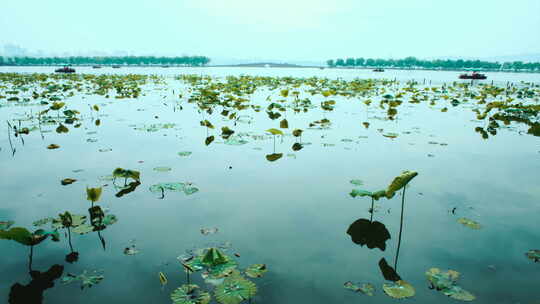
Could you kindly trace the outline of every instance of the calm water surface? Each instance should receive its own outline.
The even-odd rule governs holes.
[[[216,110],[212,115],[199,113],[194,105],[178,99],[178,93],[188,94],[186,86],[171,75],[191,73],[223,77],[229,75],[249,75],[340,78],[344,79],[382,77],[442,83],[454,81],[457,72],[391,71],[376,76],[370,71],[349,70],[225,68],[182,69],[108,68],[97,70],[78,68],[83,73],[158,73],[166,76],[167,85],[145,86],[146,95],[136,99],[109,100],[101,96],[80,94],[66,100],[70,108],[81,112],[87,122],[65,134],[54,133],[55,126],[43,126],[47,133],[32,132],[21,140],[12,136],[13,154],[8,139],[6,121],[43,110],[43,106],[20,107],[0,106],[1,137],[0,142],[0,221],[13,220],[16,226],[31,227],[34,220],[68,211],[84,215],[91,204],[86,200],[85,188],[105,185],[100,205],[118,217],[118,222],[101,232],[107,244],[105,251],[96,233],[73,236],[73,246],[80,254],[79,261],[70,265],[63,260],[69,249],[64,239],[59,243],[46,241],[34,248],[32,268],[43,272],[56,263],[64,266],[64,274],[101,269],[106,279],[89,289],[81,290],[78,284],[62,285],[58,279],[53,288],[45,290],[43,303],[170,303],[169,294],[187,280],[176,258],[190,249],[228,241],[232,244],[227,254],[240,253],[238,261],[242,267],[265,262],[269,270],[264,277],[256,280],[258,292],[252,303],[389,303],[395,301],[383,293],[382,284],[386,282],[379,269],[379,260],[384,257],[393,267],[396,258],[400,220],[401,196],[377,202],[373,219],[383,224],[390,234],[384,250],[354,244],[346,231],[358,219],[370,219],[370,198],[352,198],[348,193],[354,188],[373,190],[383,189],[405,169],[420,172],[407,188],[402,237],[397,268],[398,274],[416,288],[416,297],[405,301],[420,303],[451,303],[456,301],[430,289],[424,274],[429,268],[453,269],[463,273],[458,284],[478,297],[475,303],[532,303],[539,300],[540,265],[526,258],[525,251],[540,248],[539,218],[540,210],[540,138],[525,133],[527,129],[515,123],[485,140],[473,129],[484,125],[466,105],[451,107],[444,113],[425,104],[402,104],[397,120],[385,120],[383,111],[352,99],[339,99],[334,111],[324,113],[319,107],[305,113],[283,112],[291,129],[304,128],[302,151],[291,151],[296,139],[290,135],[274,140],[269,136],[257,139],[246,137],[249,143],[237,146],[223,144],[218,131],[224,125],[240,132],[264,135],[267,128],[279,128],[279,120],[270,120],[265,112],[243,111],[241,115],[249,115],[234,125]],[[1,241],[0,299],[7,302],[10,287],[17,282],[29,284],[28,263],[29,248],[12,241]],[[113,182],[99,180],[117,167],[140,170],[142,185],[133,192],[118,199]],[[192,195],[170,192],[163,199],[148,190],[151,185],[162,182],[192,182],[201,190]],[[499,83],[526,81],[540,83],[538,74],[490,73],[489,78]],[[342,288],[346,281],[374,284],[376,291],[372,298]],[[318,130],[308,129],[308,123],[325,117],[333,123],[330,129]],[[136,130],[142,125],[174,123],[175,127],[151,132]],[[482,230],[473,230],[456,222],[463,216],[482,224]],[[100,104],[100,126],[93,124],[88,104]],[[49,72],[51,68],[3,68],[0,72]],[[127,257],[122,250],[134,242],[141,252]],[[208,131],[198,124],[203,119],[209,119],[217,129]],[[253,103],[265,104],[266,92],[253,94]],[[158,277],[160,271],[166,274],[169,282],[162,291]],[[217,226],[219,233],[204,236],[199,230]],[[274,162],[267,161],[266,154],[284,153],[282,158]],[[400,134],[394,139],[383,137],[377,129]],[[208,134],[216,135],[216,140],[207,147],[204,142]],[[359,188],[349,183],[350,179],[361,179],[365,184]],[[60,180],[70,177],[78,181],[62,187]],[[171,167],[169,172],[153,171],[153,167]],[[201,286],[206,285],[196,273],[192,279]],[[45,147],[52,143],[60,145],[61,149],[49,150]],[[187,157],[177,156],[182,151],[193,152]],[[320,95],[311,99],[317,103],[325,99]],[[368,130],[360,123],[370,121]]]

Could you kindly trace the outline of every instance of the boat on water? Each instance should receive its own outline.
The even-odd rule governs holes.
[[[374,71],[372,72],[384,72],[385,70],[381,68],[377,68],[372,70]]]
[[[121,67],[119,66],[121,65],[112,65],[112,68],[116,68],[116,69]]]
[[[92,66],[92,68],[96,69],[103,68],[99,65],[96,65]]]
[[[62,68],[56,69],[55,72],[58,73],[75,73],[75,69],[69,67],[69,66],[65,66]]]
[[[485,74],[481,74],[474,71],[470,74],[464,73],[466,74],[461,74],[459,77],[459,79],[476,79],[480,80],[487,79],[487,77]]]

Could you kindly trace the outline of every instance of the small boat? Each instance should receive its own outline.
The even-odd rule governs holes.
[[[171,66],[167,65],[162,65],[162,68],[168,68]]]
[[[112,65],[112,68],[116,68],[114,69],[120,68],[120,65]]]
[[[56,69],[55,72],[58,73],[75,73],[75,69],[71,68],[67,66],[62,67],[64,68]]]
[[[103,68],[99,65],[96,65],[92,66],[92,68],[96,69]]]
[[[377,68],[372,70],[374,71],[372,72],[384,72],[385,70],[381,68]]]
[[[480,80],[487,79],[487,76],[485,74],[481,74],[476,72],[472,72],[471,74],[461,74],[459,77],[459,79],[476,79]]]

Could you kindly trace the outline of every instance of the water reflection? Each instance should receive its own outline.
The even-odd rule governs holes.
[[[54,281],[58,279],[62,276],[64,270],[64,266],[56,264],[47,269],[47,271],[43,272],[32,270],[30,270],[29,274],[32,280],[29,284],[25,285],[18,283],[12,285],[10,290],[8,303],[13,304],[39,304],[43,303],[43,294],[45,290],[54,287]]]
[[[376,221],[371,221],[367,219],[358,219],[350,225],[347,231],[347,234],[350,235],[351,239],[354,243],[362,246],[366,245],[370,249],[378,248],[382,251],[385,251],[386,247],[386,241],[391,238],[390,234],[386,227],[383,223]]]

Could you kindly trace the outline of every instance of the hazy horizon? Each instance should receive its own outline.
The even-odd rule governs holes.
[[[311,0],[259,2],[244,0],[216,1],[175,1],[171,0],[106,2],[102,0],[74,4],[66,0],[47,2],[32,1],[3,3],[4,16],[0,21],[4,33],[0,38],[0,45],[32,55],[146,55],[167,56],[200,55],[211,57],[213,64],[227,61],[266,60],[288,62],[320,62],[327,59],[351,57],[378,58],[403,58],[409,56],[424,58],[458,57],[463,58],[493,58],[540,54],[540,37],[534,29],[540,29],[540,19],[536,16],[540,8],[540,1],[528,0],[516,0],[511,4],[482,0],[471,2],[460,0],[444,3],[425,0],[397,1],[362,1],[343,0],[334,2]]]

